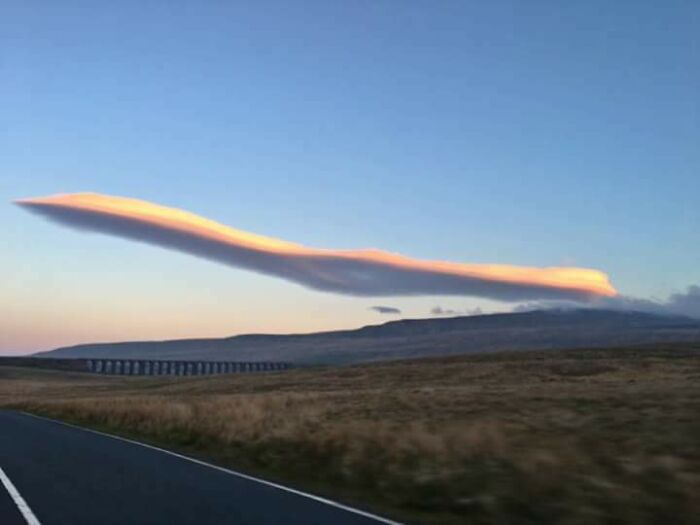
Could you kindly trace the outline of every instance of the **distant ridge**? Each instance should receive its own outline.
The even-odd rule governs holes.
[[[304,334],[251,334],[222,338],[87,344],[61,348],[37,354],[36,357],[59,357],[63,358],[110,357],[149,359],[252,360],[280,360],[301,364],[343,364],[404,358],[509,350],[533,350],[593,346],[597,347],[670,342],[700,342],[700,321],[691,318],[630,311],[584,309],[558,310],[549,310],[431,319],[405,319],[355,329]]]

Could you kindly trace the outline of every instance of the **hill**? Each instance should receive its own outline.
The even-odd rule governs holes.
[[[572,310],[541,310],[526,312],[432,319],[399,320],[357,329],[307,334],[277,335],[254,334],[220,338],[87,344],[61,348],[41,353],[36,357],[75,358],[191,359],[212,360],[281,360],[299,364],[346,364],[362,362],[507,350],[539,350],[560,348],[597,347],[669,342],[700,342],[700,321],[689,318],[628,311],[576,309]]]

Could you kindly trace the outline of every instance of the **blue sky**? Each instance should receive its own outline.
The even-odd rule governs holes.
[[[9,279],[0,286],[0,352],[30,351],[78,341],[221,335],[252,331],[301,331],[354,326],[388,319],[367,308],[378,303],[398,306],[410,317],[425,316],[433,306],[494,311],[512,306],[473,298],[345,298],[146,246],[57,228],[9,204],[15,198],[66,192],[89,191],[140,198],[192,211],[238,228],[319,247],[346,248],[376,247],[420,258],[541,266],[570,264],[606,271],[620,292],[637,297],[663,297],[700,281],[700,169],[700,73],[698,69],[700,6],[697,2],[326,2],[105,2],[5,2],[0,6],[0,192],[3,247],[0,268]]]

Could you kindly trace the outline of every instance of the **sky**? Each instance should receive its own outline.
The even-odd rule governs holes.
[[[15,199],[87,192],[138,199],[191,212],[238,229],[307,246],[338,250],[379,249],[417,259],[531,267],[569,266],[601,270],[624,297],[663,300],[700,283],[700,67],[700,5],[693,1],[548,2],[245,2],[36,2],[0,2],[0,272],[0,354],[26,353],[82,342],[221,336],[252,332],[300,332],[353,327],[404,317],[428,317],[433,312],[509,311],[519,305],[483,296],[435,294],[367,297],[334,293],[142,243],[59,227],[12,204]]]

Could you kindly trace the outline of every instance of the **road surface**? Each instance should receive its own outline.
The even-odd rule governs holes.
[[[310,495],[193,460],[152,447],[17,412],[0,410],[0,525],[94,525],[123,524],[176,525],[180,524],[293,525],[373,525],[393,522]]]

